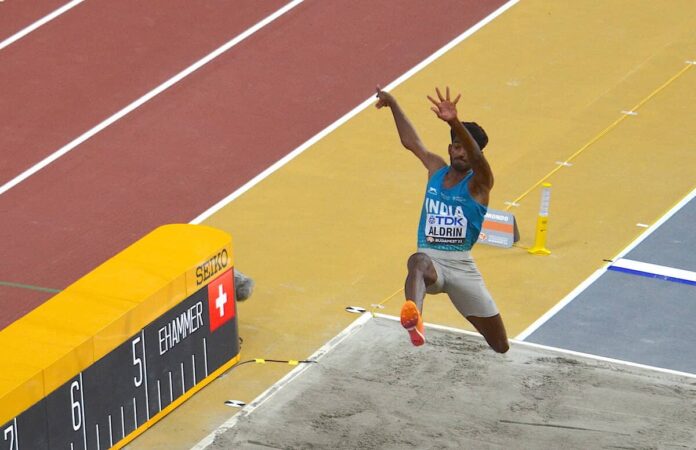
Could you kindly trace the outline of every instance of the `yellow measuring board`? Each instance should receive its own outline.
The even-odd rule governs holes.
[[[234,290],[232,239],[229,234],[208,226],[176,224],[158,228],[98,267],[36,309],[0,332],[1,365],[0,380],[0,442],[12,450],[54,448],[120,448],[239,360],[238,331]]]

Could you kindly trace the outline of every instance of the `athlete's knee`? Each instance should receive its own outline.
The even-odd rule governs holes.
[[[509,344],[507,339],[498,339],[491,342],[489,342],[489,344],[494,351],[498,353],[504,354],[505,353],[509,350]]]
[[[428,270],[428,269],[432,263],[430,259],[426,254],[422,253],[413,253],[409,258],[407,262],[407,267],[409,272],[416,271],[424,272]]]

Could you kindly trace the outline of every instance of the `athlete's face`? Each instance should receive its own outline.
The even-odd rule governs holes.
[[[464,172],[469,170],[470,166],[465,149],[459,140],[456,137],[455,140],[448,148],[450,159],[450,166],[457,170]]]

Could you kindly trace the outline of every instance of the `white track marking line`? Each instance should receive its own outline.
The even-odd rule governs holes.
[[[685,196],[682,200],[675,205],[664,215],[621,252],[614,259],[622,258],[646,239],[656,230],[693,199],[696,198],[696,187],[690,193]]]
[[[216,436],[224,433],[229,429],[234,427],[240,418],[247,416],[260,406],[289,383],[300,375],[309,368],[311,364],[306,364],[297,366],[282,378],[257,397],[250,403],[245,406],[237,413],[221,425],[214,431],[199,442],[190,450],[201,450],[206,448],[213,443]],[[346,339],[351,336],[361,328],[372,318],[370,313],[363,314],[337,335],[311,355],[307,360],[317,361]]]
[[[552,351],[552,352],[605,362],[663,373],[696,379],[696,374],[668,369],[636,363],[629,361],[611,358],[590,354],[554,347],[514,339],[510,339],[510,342],[519,345],[534,348]],[[424,325],[429,328],[469,335],[477,337],[484,341],[484,338],[479,333],[447,326],[425,322]],[[374,316],[381,318],[396,321],[400,321],[399,317],[378,313]]]
[[[528,327],[514,338],[520,341],[528,337],[581,293],[609,269],[611,263],[609,263],[595,272],[572,291],[558,303]],[[613,260],[615,261],[623,257],[637,246],[688,203],[696,196],[696,189],[693,189],[690,193],[674,206],[664,215],[649,228],[644,231],[641,235],[617,255]]]
[[[625,269],[663,277],[687,281],[696,282],[696,272],[665,266],[622,258],[618,258],[610,267],[614,268]]]
[[[608,266],[597,270],[585,280],[581,283],[560,301],[524,330],[514,338],[521,341],[525,339],[555,315],[580,294],[604,274],[607,270]]]
[[[0,196],[4,193],[66,154],[81,144],[117,121],[172,86],[221,55],[276,19],[300,4],[304,0],[294,0],[259,22],[184,70],[100,123],[30,168],[26,170],[11,180],[0,186]]]
[[[305,142],[288,154],[267,168],[265,170],[191,221],[190,224],[199,224],[208,218],[266,178],[329,134],[375,102],[374,94]],[[414,67],[389,84],[384,90],[388,91],[393,89],[417,73],[467,38],[518,2],[520,0],[510,0],[495,11],[431,55]]]
[[[0,50],[1,50],[15,42],[40,27],[78,5],[85,0],[74,0],[68,3],[23,29],[4,40],[0,44]]]

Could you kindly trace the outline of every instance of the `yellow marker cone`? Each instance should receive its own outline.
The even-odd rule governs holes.
[[[543,188],[542,192],[540,210],[537,222],[534,246],[529,249],[528,252],[535,255],[549,255],[552,253],[546,247],[546,242],[549,208],[551,183],[542,183]]]

